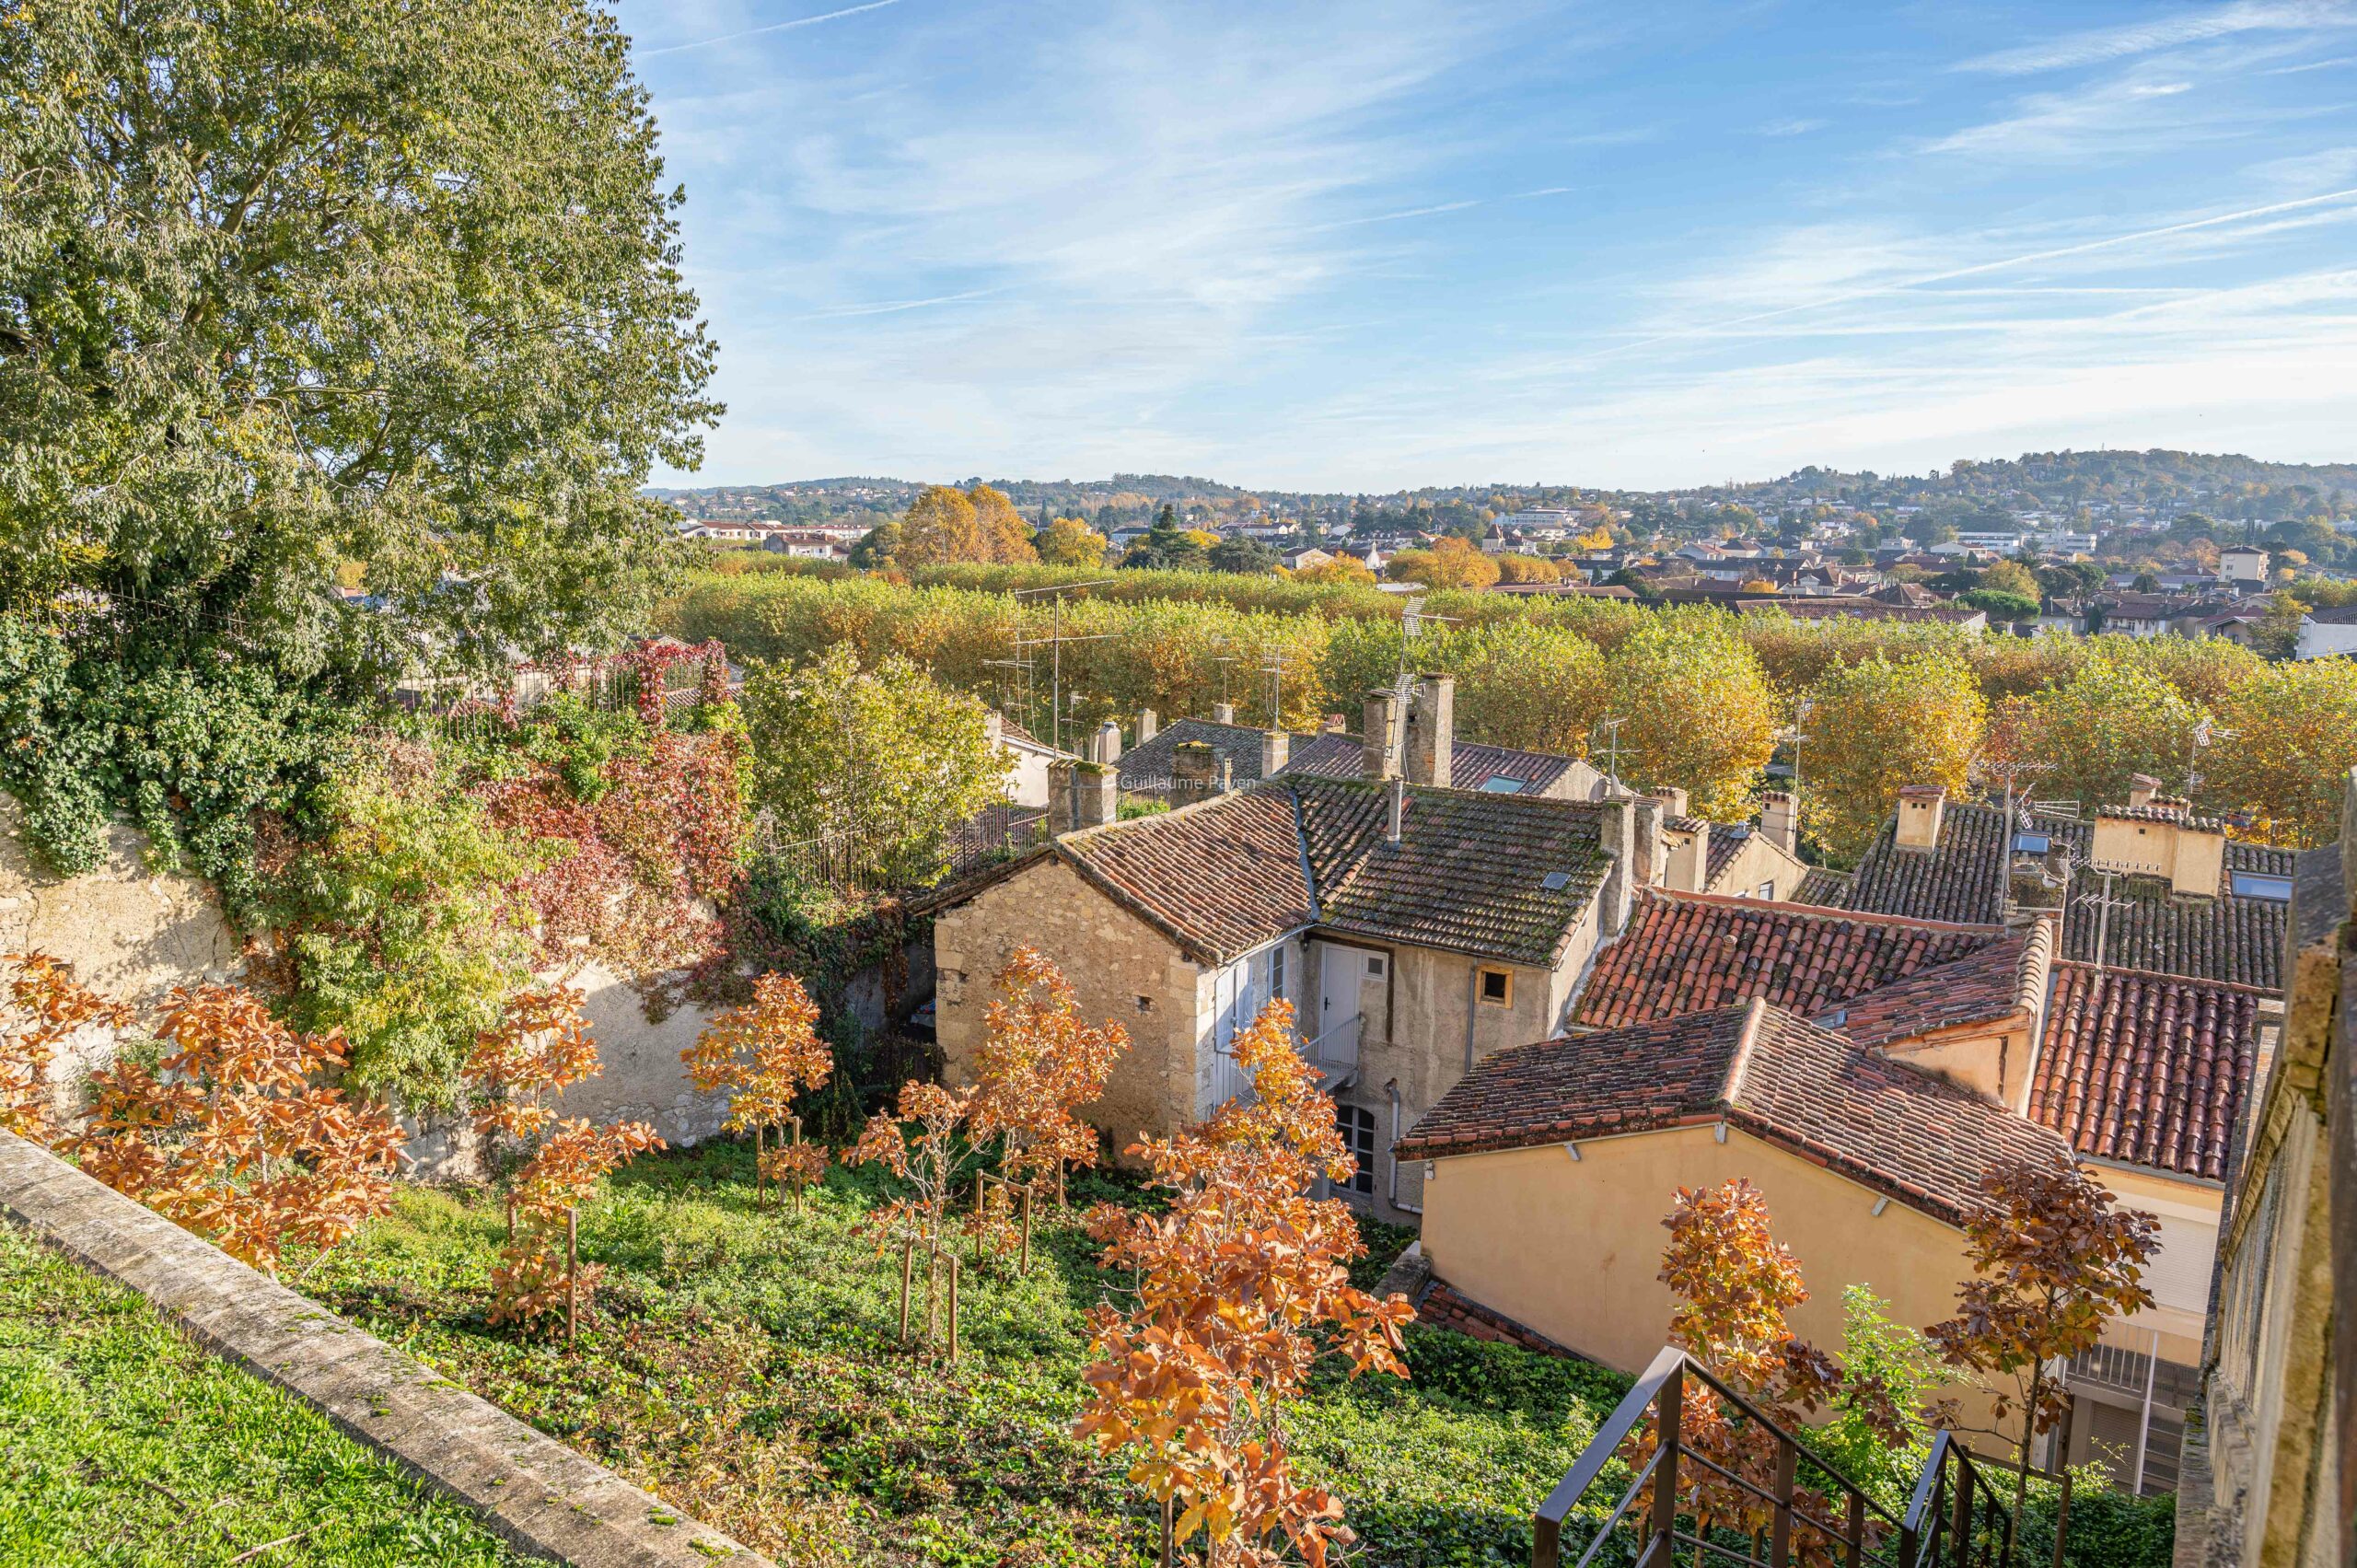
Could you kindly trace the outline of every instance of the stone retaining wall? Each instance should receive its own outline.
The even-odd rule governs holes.
[[[386,1455],[477,1511],[487,1528],[524,1551],[583,1568],[772,1568],[767,1559],[684,1516],[585,1457],[534,1430],[343,1319],[21,1139],[0,1132],[0,1210],[78,1263],[142,1295],[205,1348],[315,1406],[351,1437]]]

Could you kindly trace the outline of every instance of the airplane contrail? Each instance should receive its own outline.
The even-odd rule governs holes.
[[[900,0],[869,0],[866,3],[819,15],[797,18],[737,32],[683,43],[635,52],[643,57],[668,54],[770,33],[797,29],[871,11],[900,3]]]

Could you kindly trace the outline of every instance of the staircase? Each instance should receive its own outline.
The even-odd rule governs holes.
[[[1565,1528],[1631,1436],[1648,1427],[1664,1435],[1572,1564],[1675,1568],[1684,1551],[1696,1568],[1726,1562],[1750,1568],[1787,1568],[1795,1562],[1836,1568],[1995,1568],[2010,1557],[2012,1518],[2002,1499],[2003,1474],[1976,1458],[1946,1430],[1937,1433],[1903,1516],[1898,1516],[1808,1450],[1794,1434],[1679,1350],[1664,1348],[1535,1514],[1531,1568],[1562,1568]],[[1698,1389],[1714,1393],[1734,1416],[1769,1434],[1774,1444],[1773,1480],[1766,1486],[1729,1470],[1679,1442],[1682,1411]],[[1772,1520],[1764,1545],[1721,1530],[1699,1534],[1680,1499],[1707,1472],[1767,1504]]]

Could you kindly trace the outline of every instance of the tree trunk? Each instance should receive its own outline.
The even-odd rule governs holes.
[[[2043,1385],[2044,1362],[2035,1364],[2029,1388],[2028,1405],[2025,1411],[2025,1424],[2017,1457],[2016,1491],[2003,1555],[2003,1568],[2012,1568],[2014,1544],[2018,1536],[2026,1503],[2031,1453]]]

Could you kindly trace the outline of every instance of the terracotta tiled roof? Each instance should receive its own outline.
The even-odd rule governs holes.
[[[1313,921],[1316,907],[1304,864],[1292,795],[1280,787],[1230,793],[1172,813],[1107,825],[1059,838],[1055,850],[1083,876],[1147,920],[1204,962],[1226,963]]]
[[[1574,765],[1574,760],[1565,756],[1459,741],[1452,749],[1451,786],[1462,790],[1479,790],[1495,780],[1514,779],[1521,783],[1525,793],[1538,793],[1556,782]]]
[[[2142,877],[2115,877],[2111,895],[2120,902],[2107,910],[2084,893],[2100,893],[2099,878],[2091,882],[2083,872],[2066,920],[2061,956],[2075,962],[2094,962],[2100,934],[2104,967],[2134,969],[2273,990],[2280,988],[2288,906],[2267,900],[2224,896],[2211,898],[2172,897],[2166,880]]]
[[[1457,790],[1406,789],[1400,844],[1385,842],[1385,788],[1370,782],[1292,780],[1319,901],[1319,925],[1329,930],[1439,947],[1537,967],[1550,967],[1609,870],[1599,839],[1597,809],[1588,803]],[[1558,887],[1546,886],[1551,874],[1560,874]]]
[[[1718,1007],[1754,995],[1812,1017],[1899,979],[2001,943],[2005,934],[1994,926],[1960,926],[1853,914],[1789,904],[1645,889],[1637,896],[1627,930],[1600,953],[1573,1013],[1575,1024],[1611,1028]]]
[[[1717,890],[1720,880],[1745,848],[1754,829],[1747,824],[1714,824],[1706,849],[1704,886],[1706,890]]]
[[[2054,922],[2039,918],[2027,928],[1951,962],[1936,965],[1864,994],[1815,1021],[1840,1028],[1862,1044],[1879,1045],[1922,1038],[1952,1028],[2017,1017],[2026,1027],[2044,1000],[2052,956]]]
[[[2248,989],[2192,981],[2181,978],[2066,963],[2059,966],[2030,1101],[2031,1115],[2086,1154],[2191,1176],[2223,1179],[2230,1135],[2255,1069],[2261,993]]]
[[[1887,822],[1855,870],[1846,908],[1969,923],[1996,923],[2003,919],[2010,836],[2003,807],[1949,799],[1944,809],[1938,844],[1929,849],[1904,848],[1896,844],[1894,825]],[[2083,852],[2090,835],[2086,823],[2040,813],[2032,815],[2033,829]]]
[[[1364,783],[1286,775],[1168,814],[1106,825],[1059,839],[1056,851],[1099,888],[1142,914],[1203,962],[1223,963],[1311,923],[1338,932],[1433,947],[1536,967],[1550,967],[1596,896],[1608,868],[1593,805],[1520,796],[1412,788],[1405,790],[1400,843],[1386,842],[1387,809],[1384,786]]]
[[[1824,867],[1810,867],[1794,891],[1791,902],[1830,908],[1844,908],[1848,900],[1852,879],[1849,874]]]
[[[1515,779],[1524,784],[1521,791],[1493,793],[1540,793],[1577,764],[1571,757],[1458,741],[1452,749],[1451,788],[1477,791],[1492,779]],[[1284,773],[1342,779],[1360,779],[1364,773],[1363,742],[1355,736],[1327,736],[1320,739],[1342,744],[1321,746],[1314,755],[1296,757],[1289,761]]]
[[[1499,1051],[1478,1064],[1395,1147],[1399,1157],[1428,1158],[1532,1146],[1721,1120],[1952,1224],[1968,1212],[1980,1173],[2000,1158],[2049,1159],[2066,1151],[2054,1133],[1964,1090],[1887,1059],[1882,1052],[1755,998],[1748,1003],[1643,1026],[1549,1040]]]
[[[2098,925],[2106,925],[2105,963],[2272,989],[2280,983],[2285,911],[2282,903],[2221,893],[2215,897],[2171,897],[2166,879],[2137,876],[2116,877],[2111,892],[2127,904],[2111,910],[2107,921],[2087,894],[2100,890],[2100,878],[2082,868],[2076,873],[2059,956],[2076,961],[2094,961]],[[1888,823],[1852,877],[1844,908],[1963,923],[1995,923],[2004,917],[2010,834],[2026,830],[2045,834],[2061,849],[2083,859],[2092,841],[2091,823],[2046,813],[2027,813],[2029,827],[2006,826],[2002,807],[1950,800],[1945,807],[1939,843],[1929,851],[1898,848]],[[2225,870],[2290,876],[2291,852],[2229,840],[2225,847]]]
[[[1230,764],[1232,784],[1238,789],[1260,780],[1264,732],[1258,728],[1182,717],[1122,755],[1119,762],[1119,787],[1128,792],[1167,791],[1173,775],[1173,755],[1178,745],[1191,742],[1207,743]],[[1313,760],[1336,753],[1347,754],[1354,765],[1361,751],[1357,741],[1330,735],[1306,734],[1290,736],[1288,767],[1300,761],[1291,753],[1305,753]]]

